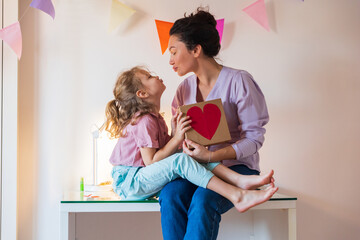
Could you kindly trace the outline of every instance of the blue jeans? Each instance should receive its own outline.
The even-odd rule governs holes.
[[[225,198],[211,190],[202,188],[195,185],[184,179],[176,179],[165,186],[161,191],[159,200],[161,208],[161,219],[162,231],[164,240],[215,240],[218,234],[219,224],[221,219],[221,215],[233,207],[233,204]],[[249,169],[246,165],[236,165],[229,168],[243,175],[259,175],[258,171]]]
[[[115,166],[112,171],[112,176],[114,180],[113,185],[114,192],[118,194],[124,200],[136,200],[145,199],[156,194],[168,183],[177,178],[181,177],[188,180],[198,186],[205,188],[210,180],[215,175],[211,172],[219,163],[200,164],[188,155],[184,153],[176,153],[160,161],[154,163],[145,167]]]

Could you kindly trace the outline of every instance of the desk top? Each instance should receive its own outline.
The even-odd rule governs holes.
[[[73,192],[66,192],[63,196],[61,203],[117,203],[158,203],[158,199],[154,198],[147,199],[143,200],[132,201],[126,200],[121,200],[121,198],[116,194],[112,191],[94,192],[84,192],[77,191]],[[282,201],[297,200],[297,198],[277,193],[273,194],[275,195],[268,201]]]

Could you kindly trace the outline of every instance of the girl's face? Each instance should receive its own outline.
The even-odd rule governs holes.
[[[195,64],[195,59],[193,51],[189,51],[186,46],[182,41],[180,41],[178,37],[174,35],[171,35],[169,41],[169,45],[170,59],[169,64],[173,66],[173,70],[180,76],[182,76],[188,73],[193,71]]]
[[[145,71],[140,71],[142,72],[138,72],[137,75],[141,81],[146,91],[149,95],[149,97],[153,98],[160,99],[163,92],[165,91],[166,87],[163,83],[163,80],[161,79],[157,76],[152,76],[149,72]]]

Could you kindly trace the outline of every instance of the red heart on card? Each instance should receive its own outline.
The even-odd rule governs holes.
[[[190,116],[192,121],[190,125],[197,132],[204,137],[210,140],[211,140],[217,129],[219,125],[221,117],[221,112],[217,105],[213,104],[207,104],[203,107],[203,111],[200,107],[195,106],[190,108],[187,112],[187,116]]]

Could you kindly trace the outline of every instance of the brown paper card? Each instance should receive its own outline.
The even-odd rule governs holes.
[[[221,99],[216,99],[208,101],[201,102],[194,104],[186,105],[179,107],[179,110],[185,114],[191,116],[192,124],[191,122],[192,128],[185,133],[185,138],[189,139],[197,143],[202,145],[207,146],[231,140],[231,138],[222,104]]]

